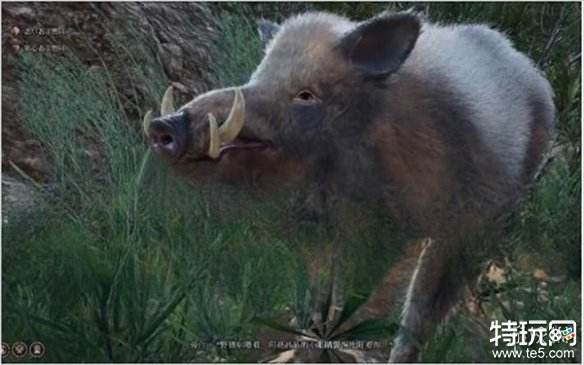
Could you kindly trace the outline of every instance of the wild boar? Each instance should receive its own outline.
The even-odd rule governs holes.
[[[266,43],[265,56],[246,84],[217,90],[201,95],[174,112],[170,106],[171,94],[165,95],[161,117],[146,116],[144,123],[151,148],[193,179],[211,178],[265,188],[296,184],[315,187],[323,198],[336,193],[357,197],[362,193],[381,203],[386,214],[421,238],[427,238],[400,269],[402,308],[400,329],[391,352],[390,362],[416,361],[419,349],[456,301],[465,282],[478,273],[473,259],[501,237],[507,215],[524,195],[554,135],[555,114],[552,89],[533,62],[516,50],[504,35],[483,25],[435,25],[410,12],[385,12],[361,23],[328,13],[308,13],[290,18],[280,26],[263,20],[259,29]]]

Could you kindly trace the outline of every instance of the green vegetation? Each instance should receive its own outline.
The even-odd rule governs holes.
[[[215,346],[195,348],[191,345],[260,337],[289,331],[288,321],[295,317],[301,330],[309,320],[316,297],[311,287],[306,257],[320,257],[336,240],[329,228],[307,227],[291,236],[283,225],[273,223],[286,207],[277,201],[258,202],[250,195],[215,186],[192,186],[173,176],[167,167],[147,152],[139,126],[123,106],[107,67],[89,71],[73,54],[62,58],[23,58],[22,106],[27,128],[41,140],[53,166],[54,178],[49,186],[39,187],[42,204],[3,223],[2,330],[4,342],[43,340],[48,349],[46,362],[172,362],[259,361],[269,354],[256,351],[233,351]],[[431,19],[443,22],[487,22],[508,33],[518,47],[534,58],[554,85],[559,118],[559,132],[553,159],[513,223],[510,241],[501,245],[500,256],[511,260],[504,284],[496,287],[484,282],[478,288],[488,319],[580,319],[580,106],[580,3],[430,3],[423,6]],[[263,55],[254,24],[256,16],[280,20],[293,13],[317,9],[332,11],[360,20],[388,8],[405,9],[414,4],[401,3],[234,4],[222,3],[211,8],[222,28],[210,56],[213,62],[204,78],[213,86],[227,86],[244,82]],[[367,295],[402,249],[386,250],[391,223],[372,216],[369,226],[345,236],[342,270],[322,270],[321,285],[325,285],[335,273],[342,271],[348,312]],[[454,319],[440,329],[423,354],[424,362],[466,361],[494,361],[489,352],[485,323],[461,309]],[[155,106],[167,84],[159,61],[147,45],[148,39],[133,39],[129,28],[118,40],[128,73],[148,80],[151,86],[144,98]],[[528,260],[560,280],[542,287],[522,261]],[[392,334],[394,321],[375,323],[353,335]],[[130,42],[144,42],[144,54],[126,51]],[[142,116],[145,106],[134,105]]]

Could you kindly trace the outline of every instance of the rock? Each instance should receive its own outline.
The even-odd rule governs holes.
[[[3,4],[3,10],[6,11],[7,15],[14,17],[20,17],[30,19],[34,18],[35,14],[34,10],[31,7],[27,6],[8,6],[8,4]]]
[[[2,188],[3,192],[2,197],[2,202],[3,206],[2,213],[2,220],[4,224],[8,223],[12,217],[22,211],[34,208],[38,203],[39,195],[37,189],[13,177],[3,174],[2,179]]]
[[[160,47],[160,52],[164,67],[167,73],[171,79],[175,80],[179,79],[183,71],[183,51],[178,45],[169,43],[163,43]]]
[[[535,271],[534,269],[533,276],[534,278],[539,281],[549,281],[549,276],[544,270],[540,269],[536,269]]]
[[[172,82],[171,85],[182,93],[184,94],[188,94],[189,92],[189,91],[186,86],[178,82]]]
[[[500,285],[504,284],[507,280],[505,276],[507,274],[506,273],[505,269],[498,266],[494,263],[492,263],[489,268],[487,273],[485,275],[488,280],[496,284],[496,285]]]

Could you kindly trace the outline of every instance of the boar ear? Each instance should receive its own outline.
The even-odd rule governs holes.
[[[362,23],[355,29],[344,36],[340,43],[341,49],[350,60],[353,65],[368,77],[383,78],[396,71],[407,58],[414,46],[420,31],[420,22],[416,15],[411,13],[383,13],[378,16]]]
[[[278,31],[279,31],[280,27],[279,25],[270,21],[263,19],[257,21],[258,30],[261,40],[266,46]]]

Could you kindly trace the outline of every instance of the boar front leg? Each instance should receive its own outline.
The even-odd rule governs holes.
[[[421,345],[429,338],[434,328],[446,315],[456,301],[459,293],[465,282],[464,271],[461,266],[461,258],[456,257],[456,252],[437,241],[426,238],[422,244],[422,249],[411,272],[405,295],[405,299],[401,315],[400,329],[394,343],[389,359],[391,363],[416,362]]]

